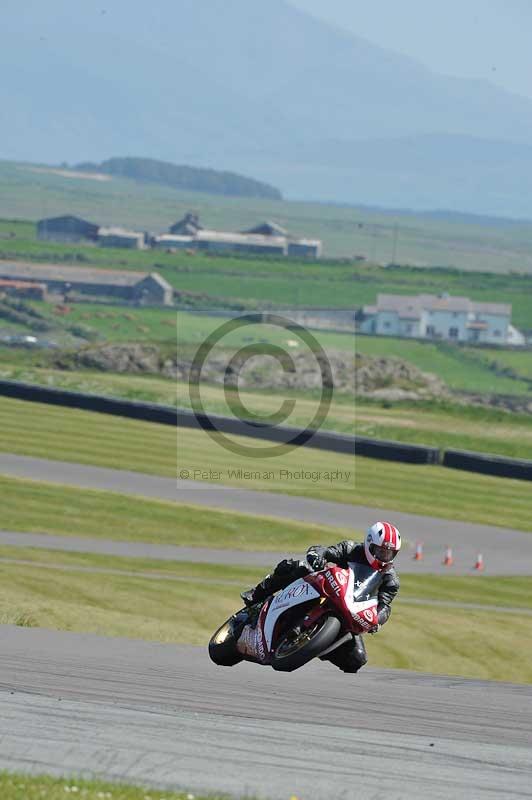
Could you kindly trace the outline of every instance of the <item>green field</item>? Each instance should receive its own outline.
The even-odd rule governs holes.
[[[272,459],[233,455],[221,447],[202,431],[180,429],[176,441],[175,430],[171,427],[87,412],[0,398],[0,451],[116,468],[174,477],[177,470],[188,469],[192,478],[246,488],[386,508],[425,515],[490,524],[499,520],[501,507],[505,509],[505,525],[524,530],[532,530],[532,495],[528,482],[466,473],[435,466],[413,466],[335,454],[309,448],[300,448]],[[332,480],[317,474],[341,470],[348,478]],[[255,473],[250,477],[232,472],[239,469]],[[250,440],[239,440],[243,446],[249,446]],[[213,475],[204,475],[210,467]],[[28,424],[30,408],[32,424]]]
[[[227,800],[226,796],[211,795],[207,797],[187,792],[176,792],[116,783],[85,779],[76,777],[57,778],[48,776],[38,776],[19,773],[0,772],[0,795],[3,800],[64,800],[67,795],[73,794],[83,800],[148,800],[215,800]]]
[[[100,224],[123,225],[161,233],[188,211],[196,210],[206,226],[223,230],[243,230],[265,219],[274,219],[295,235],[323,238],[326,254],[332,257],[361,255],[381,263],[392,262],[396,237],[396,260],[406,263],[456,266],[467,270],[532,271],[532,224],[505,222],[484,224],[474,219],[452,222],[427,216],[311,203],[239,199],[182,192],[161,186],[120,179],[105,181],[63,177],[47,172],[37,172],[32,166],[4,161],[0,163],[0,217],[32,220],[68,213],[80,215]]]

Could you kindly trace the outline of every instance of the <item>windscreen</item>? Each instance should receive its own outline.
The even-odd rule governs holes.
[[[382,577],[380,573],[369,566],[355,562],[349,562],[349,568],[354,572],[354,587],[353,600],[358,601],[367,600],[377,596]]]

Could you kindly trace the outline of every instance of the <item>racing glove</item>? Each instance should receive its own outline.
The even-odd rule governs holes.
[[[315,572],[320,570],[324,568],[326,562],[322,554],[315,549],[312,548],[307,551],[306,560],[311,570]]]

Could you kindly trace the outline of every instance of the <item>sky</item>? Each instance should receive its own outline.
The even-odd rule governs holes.
[[[513,92],[532,97],[532,0],[399,0],[301,0],[289,0],[293,5],[382,46],[413,57],[435,71],[460,77],[487,79]]]

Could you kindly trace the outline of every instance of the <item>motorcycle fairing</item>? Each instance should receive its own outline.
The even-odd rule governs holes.
[[[378,623],[377,605],[377,597],[373,594],[376,590],[376,583],[380,581],[380,576],[374,577],[376,573],[372,568],[368,575],[365,570],[356,569],[361,566],[351,562],[347,571],[347,584],[341,593],[344,602],[357,625],[364,631],[368,631]],[[346,571],[332,566],[331,570],[340,586],[345,579],[339,578],[338,573]],[[355,588],[355,580],[360,585]]]
[[[271,650],[273,636],[275,627],[281,615],[289,608],[316,598],[320,598],[320,593],[304,578],[300,578],[292,583],[273,598],[269,606],[264,624],[264,636],[268,650]]]

